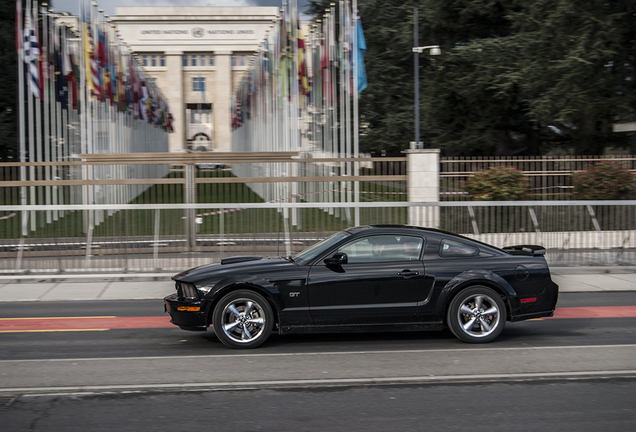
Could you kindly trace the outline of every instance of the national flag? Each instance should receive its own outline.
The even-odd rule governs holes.
[[[140,106],[140,118],[143,120],[148,121],[148,109],[147,103],[148,97],[148,93],[145,81],[141,81],[141,99],[139,104]]]
[[[55,64],[55,77],[57,100],[60,102],[62,109],[67,109],[68,105],[68,85],[65,73],[64,72],[64,53],[57,32],[61,29],[54,25],[53,51],[55,58],[54,60]]]
[[[307,66],[305,58],[306,54],[305,44],[304,40],[300,26],[300,20],[298,15],[296,20],[297,24],[297,54],[298,76],[299,88],[301,95],[308,96],[311,89],[309,83],[309,79],[307,71]]]
[[[357,85],[358,92],[361,92],[367,88],[367,78],[363,55],[367,48],[360,17],[358,11],[356,11],[356,18],[355,16],[357,35],[356,33],[357,47],[353,50],[354,60],[354,67],[357,67],[358,80]]]
[[[84,2],[81,2],[82,12],[82,35],[84,55],[84,68],[86,81],[89,97],[91,100],[95,92],[96,67],[94,53],[93,41],[91,28],[92,24],[90,6],[87,7]]]
[[[41,94],[41,87],[40,58],[40,47],[35,28],[37,25],[34,15],[35,11],[33,9],[25,12],[24,37],[24,61],[27,65],[27,78],[29,91],[37,98],[40,98]]]
[[[93,80],[94,92],[97,98],[100,102],[104,102],[105,90],[103,72],[103,60],[99,51],[100,39],[103,39],[103,33],[100,28],[100,25],[96,25],[96,37],[92,39],[93,46],[91,60],[91,74]]]

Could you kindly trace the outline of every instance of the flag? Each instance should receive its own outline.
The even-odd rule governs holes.
[[[300,94],[304,96],[308,96],[310,91],[309,79],[307,71],[307,66],[305,58],[306,54],[304,38],[303,38],[300,26],[300,20],[297,14],[296,24],[297,22],[297,52],[298,78]]]
[[[140,105],[140,117],[141,119],[146,121],[148,120],[147,105],[148,94],[146,85],[145,81],[141,81],[141,97],[139,105]]]
[[[286,15],[284,10],[281,11],[280,30],[280,52],[279,71],[280,81],[280,98],[279,103],[282,108],[282,100],[289,96],[289,82],[291,70],[291,63],[290,52],[292,39],[291,36],[291,31],[286,20]]]
[[[103,71],[104,71],[103,64],[103,33],[100,28],[101,27],[98,23],[96,26],[96,34],[94,38],[91,38],[93,44],[91,62],[91,71],[95,95],[100,102],[104,102],[105,90]],[[100,54],[100,43],[102,47]]]
[[[92,96],[95,92],[94,81],[95,78],[93,72],[94,70],[96,72],[94,61],[92,33],[90,28],[92,24],[91,22],[91,17],[90,6],[87,7],[84,2],[81,2],[82,12],[82,35],[84,55],[84,68],[88,93],[91,100],[92,100]]]
[[[62,109],[67,109],[68,105],[68,85],[65,73],[64,72],[64,53],[62,47],[64,42],[60,43],[58,36],[58,27],[54,26],[54,31],[53,48],[55,59],[55,79],[57,100],[60,102]]]
[[[40,47],[36,32],[34,27],[37,26],[37,22],[34,18],[34,12],[33,8],[31,11],[25,11],[24,40],[24,61],[27,65],[27,74],[28,88],[35,98],[40,98],[41,94],[41,78],[39,61],[40,53]]]
[[[364,53],[367,49],[366,42],[364,36],[361,22],[360,17],[358,11],[356,11],[356,17],[355,19],[357,23],[356,25],[357,33],[357,46],[353,53],[354,57],[354,67],[357,67],[358,79],[357,86],[358,92],[362,92],[363,90],[367,88],[367,78],[363,56]]]

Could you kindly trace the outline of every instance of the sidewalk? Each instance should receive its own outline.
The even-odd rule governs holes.
[[[170,278],[174,273],[156,273],[152,274],[127,274],[115,275],[111,274],[91,275],[22,276],[0,276],[0,302],[47,301],[88,300],[118,300],[161,299],[175,291],[174,283]],[[636,291],[636,267],[552,267],[551,271],[553,281],[559,285],[561,292]]]

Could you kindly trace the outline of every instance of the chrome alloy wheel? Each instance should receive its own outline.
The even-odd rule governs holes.
[[[496,301],[489,296],[484,294],[475,294],[464,299],[457,311],[457,318],[462,330],[467,334],[476,338],[484,338],[489,336],[496,330],[501,319],[501,312]]]
[[[237,298],[226,305],[222,312],[221,320],[221,324],[224,334],[233,341],[242,344],[250,343],[259,338],[267,325],[265,312],[262,307],[258,303],[251,299],[245,298]]]

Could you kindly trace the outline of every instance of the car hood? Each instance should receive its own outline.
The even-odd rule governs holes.
[[[202,280],[225,278],[234,274],[254,274],[272,270],[276,268],[293,267],[298,265],[282,257],[261,259],[260,257],[234,257],[222,260],[223,263],[208,264],[190,269],[175,275],[172,279],[185,282],[190,282],[195,283]]]

